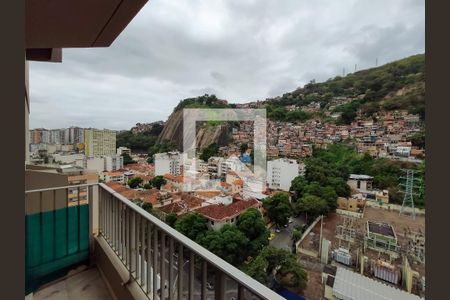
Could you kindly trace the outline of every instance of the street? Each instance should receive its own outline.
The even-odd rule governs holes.
[[[271,228],[271,232],[275,233],[275,235],[274,239],[270,241],[270,245],[275,247],[285,249],[289,251],[293,250],[292,249],[292,233],[295,226],[303,226],[304,223],[305,225],[305,221],[303,216],[298,216],[300,217],[293,217],[291,218],[293,222],[289,223],[287,228],[282,227],[280,228],[281,232],[277,233],[275,231],[275,226]]]

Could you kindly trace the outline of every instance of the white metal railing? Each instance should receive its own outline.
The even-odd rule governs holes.
[[[123,263],[130,275],[150,299],[265,299],[276,300],[284,298],[177,231],[156,217],[152,215],[103,183],[30,190],[24,192],[26,196],[35,193],[39,194],[40,202],[51,194],[56,198],[56,190],[65,190],[67,196],[70,189],[88,188],[89,202],[96,198],[98,189],[98,223],[99,233],[105,240]],[[91,207],[90,212],[90,223],[92,223],[93,211]],[[89,225],[92,234],[92,224]]]
[[[99,223],[100,233],[122,261],[128,270],[131,276],[151,299],[271,299],[275,300],[284,298],[177,231],[165,223],[104,184],[99,184]]]

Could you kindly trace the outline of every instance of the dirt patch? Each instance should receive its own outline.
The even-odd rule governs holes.
[[[306,289],[305,289],[303,294],[306,299],[311,300],[319,300],[324,299],[324,287],[321,281],[321,272],[312,271],[310,270],[306,270],[308,277],[308,283]]]

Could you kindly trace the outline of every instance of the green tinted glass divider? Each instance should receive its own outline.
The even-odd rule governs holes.
[[[30,293],[43,284],[64,275],[70,268],[77,264],[87,262],[89,255],[89,204],[79,205],[34,214],[26,215],[26,294]]]

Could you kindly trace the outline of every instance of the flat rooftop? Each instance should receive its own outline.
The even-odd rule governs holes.
[[[416,295],[408,293],[399,289],[393,287],[367,277],[338,266],[333,285],[333,294],[340,299],[355,299],[378,300],[385,300],[389,299],[402,300],[418,300],[423,299]]]
[[[368,221],[368,226],[369,232],[391,237],[396,238],[396,236],[393,228],[391,225],[384,223],[374,222]]]

